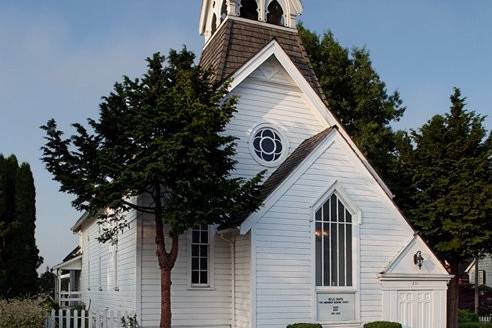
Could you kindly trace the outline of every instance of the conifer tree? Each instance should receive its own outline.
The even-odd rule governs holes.
[[[463,261],[492,252],[492,151],[491,136],[484,127],[484,117],[474,112],[465,109],[465,100],[459,89],[454,89],[451,99],[451,107],[449,113],[435,116],[419,129],[408,134],[401,139],[401,156],[402,170],[411,176],[413,182],[408,191],[408,199],[405,210],[414,226],[437,253],[440,258],[448,263],[451,273],[456,275],[449,288],[449,327],[454,328],[457,324],[458,288],[458,278],[463,273]]]
[[[61,190],[75,195],[73,204],[78,209],[88,211],[103,223],[104,231],[101,240],[106,241],[112,238],[124,224],[125,214],[133,210],[142,215],[149,215],[153,220],[156,233],[155,239],[157,260],[161,274],[161,327],[169,328],[171,324],[171,273],[177,258],[179,243],[179,236],[189,229],[202,224],[216,224],[225,223],[243,213],[255,210],[261,203],[258,196],[261,174],[248,181],[231,176],[236,165],[234,138],[225,134],[225,127],[235,112],[236,99],[227,95],[227,85],[219,87],[211,83],[211,75],[194,64],[194,55],[185,49],[181,52],[171,51],[167,60],[158,54],[148,59],[148,70],[142,79],[132,80],[125,77],[122,83],[117,83],[112,93],[103,99],[98,120],[89,120],[90,130],[79,124],[75,124],[76,134],[67,140],[52,119],[43,128],[47,133],[43,159],[48,169],[61,184]]]
[[[6,159],[0,154],[0,295],[7,298],[30,295],[36,292],[37,275],[36,270],[42,260],[39,256],[35,240],[35,195],[34,182],[29,165],[24,163],[19,166],[17,159],[13,155]]]
[[[361,48],[354,48],[350,50],[342,46],[335,38],[332,32],[328,32],[320,36],[300,25],[299,32],[313,68],[327,99],[330,109],[335,115],[373,166],[381,175],[392,191],[397,195],[405,185],[398,173],[398,159],[395,151],[398,140],[390,125],[399,120],[403,115],[405,110],[398,92],[388,93],[386,86],[373,67],[368,50]]]

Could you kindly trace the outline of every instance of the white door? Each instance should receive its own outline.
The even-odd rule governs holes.
[[[400,290],[398,293],[398,321],[402,324],[403,328],[434,328],[433,323],[433,310],[434,306],[433,301],[433,295],[432,291],[408,291]]]

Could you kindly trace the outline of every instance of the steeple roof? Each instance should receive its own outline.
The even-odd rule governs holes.
[[[313,70],[310,65],[308,57],[299,35],[295,29],[289,29],[258,22],[235,17],[229,17],[219,28],[215,34],[206,45],[202,53],[200,63],[204,67],[213,71],[216,82],[222,82],[231,77],[234,73],[251,59],[273,40],[276,40],[283,49],[288,55],[307,81],[323,100],[325,99],[319,83]]]

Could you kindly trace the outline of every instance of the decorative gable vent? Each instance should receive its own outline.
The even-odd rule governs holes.
[[[253,21],[261,22],[293,29],[297,29],[297,17],[302,14],[303,8],[300,0],[202,0],[202,6],[200,24],[200,34],[204,36],[206,42],[213,36],[218,29],[219,25],[228,17],[237,17]]]

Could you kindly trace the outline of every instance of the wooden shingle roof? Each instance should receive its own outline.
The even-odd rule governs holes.
[[[297,31],[248,21],[230,18],[222,25],[203,50],[201,57],[200,64],[213,72],[216,82],[222,82],[232,77],[234,73],[251,59],[273,40],[276,40],[302,74],[307,81],[320,97],[325,100],[322,90],[315,74],[311,67],[308,57]]]

